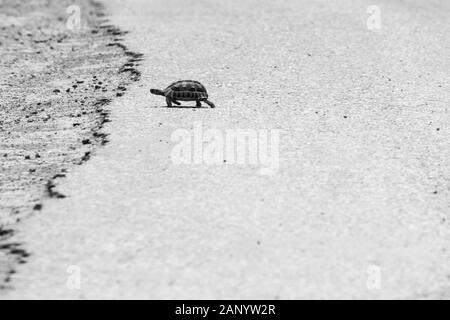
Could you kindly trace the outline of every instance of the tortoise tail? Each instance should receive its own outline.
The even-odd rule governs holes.
[[[151,89],[150,92],[155,95],[158,95],[165,96],[164,92],[161,90],[155,89]]]

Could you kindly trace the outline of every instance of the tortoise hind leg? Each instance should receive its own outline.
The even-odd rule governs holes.
[[[168,107],[172,107],[172,103],[171,99],[167,97],[166,100],[167,105]]]
[[[201,100],[210,106],[211,108],[215,108],[215,105],[213,103],[206,99],[203,99],[205,100]]]

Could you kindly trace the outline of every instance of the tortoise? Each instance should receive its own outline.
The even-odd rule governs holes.
[[[168,86],[165,90],[151,89],[150,92],[155,95],[160,95],[165,97],[168,107],[172,107],[172,103],[180,106],[180,101],[196,101],[196,106],[201,108],[201,102],[208,104],[211,108],[215,108],[215,106],[212,102],[208,101],[208,94],[206,89],[200,82],[192,80],[182,80],[173,83]]]

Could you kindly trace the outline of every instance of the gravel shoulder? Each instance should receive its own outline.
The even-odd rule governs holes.
[[[7,289],[18,264],[26,263],[30,255],[25,246],[14,237],[16,224],[35,214],[41,214],[44,198],[62,199],[66,196],[55,189],[58,182],[64,179],[68,170],[87,161],[99,146],[104,145],[108,139],[102,127],[108,121],[110,100],[124,94],[128,84],[139,78],[133,66],[141,57],[129,51],[121,44],[124,32],[109,24],[105,18],[103,5],[94,1],[6,1],[0,1],[0,76],[0,160],[1,164],[0,179],[0,288]],[[72,20],[78,8],[80,12],[80,20]]]

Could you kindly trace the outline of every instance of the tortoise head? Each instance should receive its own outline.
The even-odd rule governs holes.
[[[150,92],[155,95],[158,95],[165,96],[164,92],[161,90],[155,89],[151,89]]]

